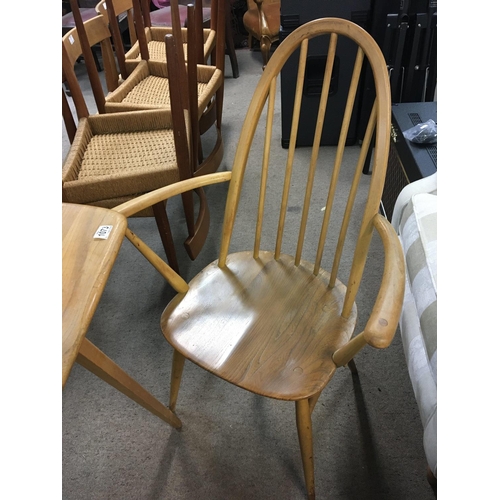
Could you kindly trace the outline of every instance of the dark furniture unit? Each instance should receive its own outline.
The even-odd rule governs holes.
[[[348,2],[337,0],[316,0],[312,2],[305,2],[301,0],[281,0],[281,20],[280,41],[287,37],[294,29],[314,19],[328,17],[336,17],[351,20],[365,29],[368,27],[371,0],[352,0]],[[314,39],[309,42],[309,47],[302,101],[297,141],[297,146],[312,146],[315,130],[314,125],[318,110],[329,41]],[[329,127],[324,129],[322,134],[321,145],[337,145],[339,137],[344,108],[339,108],[340,103],[344,102],[349,90],[350,80],[339,78],[339,74],[349,73],[345,68],[353,68],[356,55],[356,46],[348,40],[340,40],[337,48],[326,111],[325,121],[329,122]],[[293,104],[295,93],[299,55],[298,49],[286,63],[281,72],[281,92],[282,146],[286,148],[289,146]],[[347,144],[352,146],[357,140],[357,118],[359,114],[359,99],[357,99],[353,111]]]
[[[369,26],[368,30],[381,49],[385,57],[389,74],[391,87],[391,97],[393,103],[409,102],[429,102],[434,100],[437,75],[437,46],[436,42],[437,24],[437,0],[372,0]],[[373,78],[371,71],[367,68],[362,85],[362,101],[358,129],[358,138],[362,139],[369,117],[374,97]],[[369,173],[367,168],[364,173]]]
[[[401,103],[392,105],[392,139],[384,189],[382,197],[381,212],[391,221],[397,196],[406,185],[419,179],[434,174],[437,170],[437,143],[425,145],[414,144],[403,136],[403,132],[420,123],[432,119],[437,122],[437,102],[417,102],[413,103]]]

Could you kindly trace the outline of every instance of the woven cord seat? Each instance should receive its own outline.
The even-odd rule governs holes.
[[[169,80],[163,38],[165,33],[173,34],[177,41],[182,40],[184,60],[188,57],[188,67],[194,68],[192,74],[197,83],[191,90],[197,97],[197,104],[193,101],[191,105],[193,136],[198,138],[195,142],[195,154],[198,159],[196,175],[216,172],[223,158],[223,145],[221,125],[224,78],[225,40],[225,3],[214,0],[211,7],[213,13],[217,14],[216,20],[210,19],[217,27],[217,31],[202,29],[203,13],[201,0],[197,1],[191,21],[187,20],[187,28],[181,28],[178,0],[171,1],[172,27],[151,30],[141,29],[147,21],[148,8],[141,5],[140,0],[109,0],[98,5],[98,11],[107,13],[102,18],[85,24],[87,29],[91,30],[91,25],[105,22],[109,23],[108,36],[111,40],[111,32],[118,30],[116,16],[122,15],[123,8],[135,6],[134,17],[139,39],[132,50],[137,54],[136,63],[131,66],[127,57],[131,54],[131,50],[121,59],[120,39],[113,38],[117,58],[122,74],[127,77],[110,88],[111,92],[103,98],[104,103],[102,112],[117,112],[159,108],[170,109]],[[212,37],[215,43],[215,66],[202,64],[206,59],[203,42]],[[216,137],[210,146],[209,154],[204,154],[201,148],[201,136],[216,124]],[[194,110],[197,106],[198,125],[194,121]]]
[[[163,128],[158,130],[134,131],[115,133],[96,132],[101,117],[94,116],[82,120],[63,170],[63,190],[66,203],[89,203],[99,206],[109,206],[109,200],[119,197],[132,197],[140,193],[147,192],[180,180],[172,128]],[[129,114],[123,114],[115,118],[128,121],[137,118]],[[163,111],[165,122],[169,122],[169,116]],[[110,122],[107,126],[113,129],[114,124]]]
[[[154,109],[161,108],[170,109],[170,98],[169,81],[165,67],[154,67],[142,60],[126,81],[121,84],[117,89],[106,96],[106,102],[105,106],[106,112],[131,111],[145,109]],[[218,89],[222,84],[223,75],[220,70],[211,66],[197,65],[197,74],[198,114],[200,118]]]

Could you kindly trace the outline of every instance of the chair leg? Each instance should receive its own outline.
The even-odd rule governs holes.
[[[174,349],[172,365],[170,394],[169,407],[172,411],[175,411],[177,400],[178,393],[182,376],[183,369],[185,361],[185,357],[176,350]]]
[[[303,465],[305,479],[308,497],[308,500],[315,500],[313,449],[312,426],[309,399],[302,400],[296,401],[296,421]]]
[[[271,41],[267,36],[263,36],[260,41],[260,44],[263,61],[263,69],[265,68],[268,62],[270,57]]]
[[[77,358],[78,363],[149,411],[177,429],[182,428],[182,423],[173,412],[162,404],[136,381],[87,339],[85,338],[80,348]]]
[[[166,205],[162,202],[159,203],[152,206],[156,223],[167,258],[169,266],[176,272],[179,273],[179,268],[175,250],[175,248],[169,223],[166,211]]]
[[[235,51],[233,33],[233,28],[231,20],[232,16],[231,5],[229,0],[226,0],[226,23],[225,32],[226,52],[229,56],[232,70],[233,78],[239,78],[239,69]]]

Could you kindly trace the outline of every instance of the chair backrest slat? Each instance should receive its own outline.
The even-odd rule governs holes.
[[[133,0],[133,10],[134,20],[136,28],[136,32],[139,43],[139,47],[142,59],[149,60],[149,51],[147,42],[146,38],[144,17],[143,16],[140,0]]]
[[[96,103],[99,112],[104,113],[105,98],[98,74],[97,68],[85,30],[81,14],[77,0],[70,0],[70,6],[75,22],[76,29],[80,39],[80,43],[82,50],[82,54],[84,58],[90,82]]]
[[[189,121],[189,103],[182,98],[183,88],[188,86],[186,68],[182,51],[182,40],[178,40],[171,34],[165,35],[166,55],[166,63],[168,67],[168,71],[172,78],[180,84],[172,85],[170,90],[171,94],[171,107],[174,135],[175,146],[177,153],[177,162],[179,170],[179,176],[181,180],[187,179],[192,177],[192,156],[190,147],[192,140],[190,136],[191,131]]]
[[[124,5],[122,1],[112,0],[106,0],[105,2],[101,2],[96,6],[96,10],[101,13],[106,21],[108,22],[113,41],[116,56],[122,78],[125,79],[128,77],[128,73],[125,63],[125,50],[118,21],[119,15],[128,9],[132,10],[131,0],[126,0],[127,4]],[[132,27],[131,24],[131,12],[127,12],[127,16],[129,23],[130,38],[135,37],[135,27],[132,19]],[[126,5],[130,2],[130,6]]]
[[[360,180],[367,156],[374,130],[376,115],[376,105],[374,104],[367,127],[357,164],[349,195],[339,236],[336,250],[332,265],[330,281],[330,286],[333,287],[337,278],[342,252],[346,238],[348,226],[353,209],[355,199]]]
[[[333,204],[339,176],[344,154],[349,128],[351,124],[352,112],[354,108],[354,102],[358,91],[358,87],[364,56],[362,49],[358,47],[358,50],[352,75],[341,128],[330,185],[327,198],[316,258],[314,270],[314,275],[318,274],[320,267],[327,235]],[[344,243],[343,239],[338,240],[337,252],[341,254]],[[346,224],[349,224],[349,217],[347,217]],[[356,191],[353,194],[355,197]]]
[[[305,192],[302,212],[302,216],[299,233],[295,258],[295,265],[298,265],[301,259],[304,242],[307,223],[308,218],[316,168],[319,152],[321,137],[322,136],[327,103],[334,63],[338,36],[334,32],[330,37],[326,64],[324,74],[318,113],[316,123],[315,132],[309,169],[309,173]]]
[[[269,160],[271,148],[272,129],[274,114],[276,91],[276,76],[272,81],[270,87],[267,116],[265,138],[264,143],[260,189],[257,219],[254,248],[254,258],[257,258],[260,248],[261,237],[264,214],[264,209],[266,192],[269,167]]]
[[[294,101],[294,107],[291,126],[291,130],[289,148],[285,173],[283,192],[275,250],[275,258],[278,259],[281,253],[281,249],[283,238],[283,234],[289,195],[293,164],[295,155],[295,151],[302,99],[307,58],[308,48],[308,41],[306,38],[301,44],[300,49],[300,53],[298,65],[296,89]]]
[[[194,23],[191,25],[195,31],[196,58],[197,64],[204,64],[204,51],[203,46],[204,42],[203,27],[203,9],[202,0],[196,0],[194,3],[196,13]],[[211,7],[211,12],[215,11],[213,4]],[[187,29],[190,29],[189,25]],[[211,29],[215,29],[215,27]]]

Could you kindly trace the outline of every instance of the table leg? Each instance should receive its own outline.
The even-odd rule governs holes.
[[[84,339],[79,351],[76,361],[81,365],[139,404],[149,411],[177,429],[181,428],[182,424],[179,418],[168,408],[162,404],[147,391],[93,344],[89,340]]]

